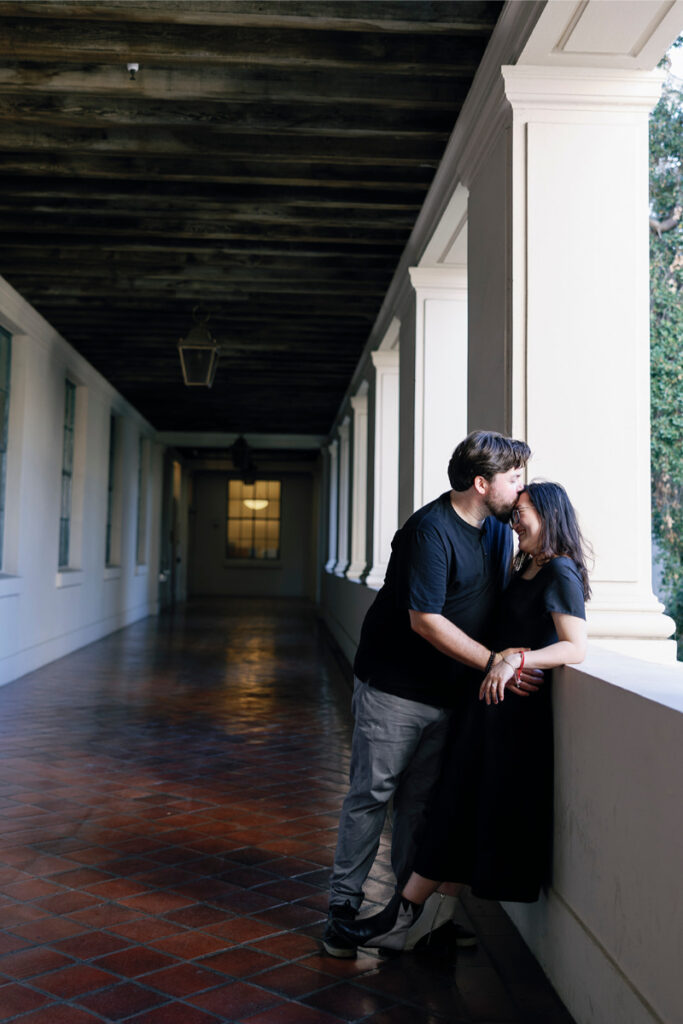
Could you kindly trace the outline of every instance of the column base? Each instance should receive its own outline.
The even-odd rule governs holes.
[[[645,660],[669,664],[677,660],[677,643],[671,637],[675,630],[675,622],[664,613],[664,607],[653,597],[651,601],[643,602],[645,607],[596,607],[589,605],[587,611],[589,641],[602,647]]]
[[[380,563],[371,568],[363,581],[367,587],[378,591],[384,584],[387,568],[387,564]]]
[[[351,581],[360,583],[363,575],[366,569],[366,562],[360,563],[351,563],[345,573],[347,579]]]

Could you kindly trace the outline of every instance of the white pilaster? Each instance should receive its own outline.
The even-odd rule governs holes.
[[[415,329],[414,374],[415,386],[413,478],[413,508],[418,508],[448,489],[447,466],[454,447],[467,434],[467,271],[465,266],[415,267],[410,269],[411,282],[415,290]]]
[[[350,418],[346,415],[339,427],[339,473],[337,558],[334,571],[337,576],[344,576],[349,563],[349,526],[350,494]]]
[[[326,572],[333,572],[337,561],[338,513],[338,453],[339,443],[338,439],[334,439],[327,447],[328,477],[329,488],[328,493],[328,557],[324,567]]]
[[[367,567],[367,551],[366,547],[368,451],[368,383],[364,380],[356,394],[350,399],[353,412],[353,467],[351,529],[351,560],[346,573],[347,579],[359,582]]]
[[[528,474],[561,481],[580,513],[584,530],[594,547],[593,598],[589,610],[590,636],[618,649],[652,659],[676,656],[669,636],[674,626],[652,594],[650,517],[647,131],[649,111],[659,97],[660,74],[583,68],[518,66],[502,68],[509,117],[495,137],[486,141],[487,158],[480,161],[470,180],[469,258],[470,288],[470,429],[489,425],[527,439],[534,453]]]
[[[365,581],[366,585],[377,589],[383,584],[391,552],[391,542],[398,525],[399,406],[399,351],[375,350],[371,355],[375,371],[374,392],[372,494],[372,535],[370,539],[369,569]]]

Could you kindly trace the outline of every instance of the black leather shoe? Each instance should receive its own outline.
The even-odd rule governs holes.
[[[357,944],[341,935],[338,929],[339,923],[350,924],[355,920],[357,912],[348,899],[344,904],[331,904],[329,908],[327,924],[323,935],[322,942],[323,947],[328,954],[338,958],[355,958],[357,949]]]
[[[409,929],[422,913],[423,905],[411,902],[400,893],[396,893],[388,905],[376,915],[350,923],[346,921],[337,921],[336,926],[337,933],[348,942],[354,942],[359,946],[399,951],[403,949]]]

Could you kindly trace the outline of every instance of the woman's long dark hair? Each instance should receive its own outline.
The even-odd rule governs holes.
[[[530,482],[521,493],[527,495],[541,519],[541,545],[537,557],[542,564],[559,555],[567,556],[573,561],[581,577],[585,601],[590,598],[591,592],[586,561],[591,548],[582,536],[575,511],[564,488],[560,484],[544,481]],[[524,571],[533,556],[518,551],[513,565],[516,571]]]

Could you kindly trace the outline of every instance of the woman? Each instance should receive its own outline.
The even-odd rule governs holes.
[[[563,488],[552,482],[531,482],[521,494],[510,518],[519,541],[512,580],[502,597],[494,628],[497,652],[483,682],[475,680],[454,727],[454,735],[434,797],[412,876],[381,913],[339,926],[344,936],[358,944],[397,950],[409,948],[435,925],[435,919],[418,921],[425,901],[445,881],[469,884],[476,896],[499,900],[533,902],[548,874],[552,815],[552,725],[549,684],[530,697],[515,686],[522,665],[545,670],[584,660],[586,642],[585,601],[590,596],[585,549],[574,510]]]

